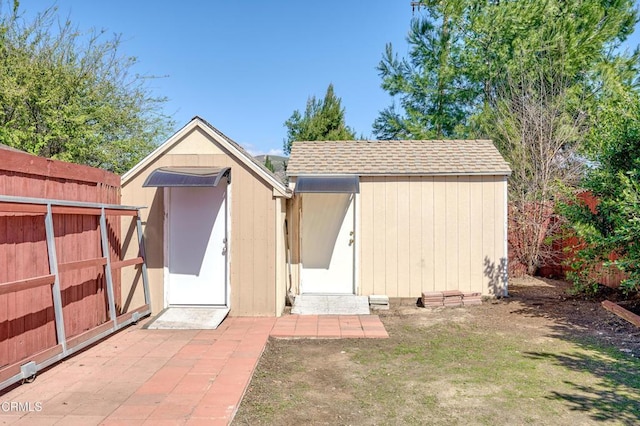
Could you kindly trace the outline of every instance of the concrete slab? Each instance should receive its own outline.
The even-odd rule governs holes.
[[[190,329],[196,330],[199,329],[217,329],[229,312],[229,308],[205,307],[171,307],[164,310],[154,319],[148,324],[147,329],[185,330]]]
[[[304,294],[296,296],[291,313],[301,315],[366,315],[370,313],[368,300],[368,296],[344,295],[314,295]]]

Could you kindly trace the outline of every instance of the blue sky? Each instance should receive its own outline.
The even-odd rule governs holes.
[[[309,95],[323,96],[329,83],[333,83],[346,111],[347,124],[366,137],[371,137],[371,126],[380,111],[393,101],[380,87],[380,79],[376,67],[388,42],[402,55],[407,52],[406,37],[412,15],[410,0],[326,0],[322,1],[188,0],[175,1],[159,0],[58,0],[56,4],[62,17],[67,17],[82,30],[105,29],[108,34],[123,34],[122,54],[137,57],[139,62],[135,69],[137,73],[167,77],[151,80],[150,85],[155,94],[169,98],[165,112],[173,117],[179,129],[197,114],[253,153],[279,153],[286,134],[284,123],[295,109],[303,110]],[[53,0],[22,0],[21,9],[29,15],[50,6]],[[629,42],[636,46],[640,38],[637,31]]]
[[[296,109],[303,110],[309,95],[323,96],[329,83],[333,83],[337,95],[342,98],[348,124],[360,134],[371,137],[371,126],[379,111],[389,105],[391,99],[382,89],[376,68],[388,41],[402,53],[407,51],[405,39],[412,13],[409,0],[384,1],[380,0],[359,1],[351,0],[297,1],[213,0],[206,1],[126,0],[58,0],[56,4],[62,18],[67,16],[82,30],[94,28],[123,35],[122,53],[139,58],[136,72],[167,77],[153,80],[150,84],[156,94],[169,97],[165,112],[173,116],[179,129],[197,114],[254,153],[278,153],[286,134],[284,123]],[[29,15],[50,6],[53,1],[23,0],[20,8]]]

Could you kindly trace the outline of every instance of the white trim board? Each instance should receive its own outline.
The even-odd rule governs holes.
[[[194,117],[193,119],[132,168],[121,176],[121,185],[123,186],[156,159],[171,148],[190,132],[197,128],[203,131],[225,149],[234,157],[270,184],[274,190],[274,195],[287,198],[292,196],[291,192],[280,182],[272,175],[260,167],[255,163],[253,158],[249,158],[247,153],[242,151],[235,146],[220,135],[219,131],[204,120],[199,117]]]

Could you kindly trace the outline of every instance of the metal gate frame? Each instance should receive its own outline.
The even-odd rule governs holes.
[[[0,284],[0,295],[29,289],[47,285],[51,285],[57,345],[30,356],[18,362],[0,369],[0,390],[20,381],[34,378],[37,372],[77,352],[150,314],[150,297],[140,212],[143,207],[125,206],[100,203],[77,202],[73,201],[10,196],[0,196],[0,211],[17,213],[44,214],[46,240],[49,263],[49,275],[31,278]],[[109,320],[102,324],[79,335],[67,339],[65,330],[59,273],[61,267],[57,259],[53,221],[53,214],[73,214],[99,216],[100,234],[102,253],[100,258],[67,263],[65,267],[73,269],[100,265],[104,266]],[[124,314],[116,316],[112,270],[133,265],[141,265],[144,296],[144,305]],[[135,216],[139,250],[139,257],[112,262],[110,255],[106,219],[107,214],[115,216]]]

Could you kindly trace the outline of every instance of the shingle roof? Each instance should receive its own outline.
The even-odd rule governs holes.
[[[365,141],[299,141],[293,143],[286,173],[291,176],[304,175],[347,174],[368,175],[465,175],[469,174],[508,175],[511,171],[509,166],[490,140],[415,140]]]

